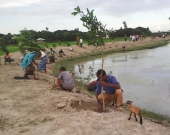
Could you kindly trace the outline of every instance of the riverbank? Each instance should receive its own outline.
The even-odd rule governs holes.
[[[57,61],[56,70],[56,74],[60,73],[58,72],[61,65],[68,68],[70,70],[68,71],[74,72],[74,65],[78,65],[83,62],[87,61],[91,60],[90,61],[94,60],[98,58],[101,58],[102,53],[101,52],[101,48],[99,51],[88,53],[88,55],[86,54],[82,54],[75,57],[65,57],[65,60],[64,58],[59,61]],[[154,41],[156,40],[150,39],[151,40],[150,42],[146,42],[147,44],[140,45],[142,44],[140,44],[128,46],[127,47],[125,51],[126,52],[138,50],[151,49],[159,47],[161,47],[168,44],[169,43],[168,40],[162,40],[156,39],[157,42]],[[144,117],[149,118],[158,123],[160,123],[165,120],[169,122],[170,124],[170,119],[168,117],[158,114],[145,110],[142,110],[142,115],[143,113]],[[114,49],[110,48],[110,50],[105,50],[108,45],[107,43],[103,53],[105,55],[103,56],[115,53],[122,53],[123,51],[121,47],[119,46],[118,48]],[[84,83],[85,80],[81,81],[81,79],[77,79],[80,81],[76,81],[77,86],[79,86],[82,90],[85,89],[87,90],[86,84],[85,86]],[[93,95],[96,93],[88,91],[88,92]],[[149,39],[147,40],[149,41]]]
[[[117,112],[114,107],[107,107],[108,112],[104,113],[99,113],[95,110],[97,109],[95,96],[88,94],[84,89],[86,88],[82,84],[78,84],[77,91],[67,93],[69,92],[62,91],[58,89],[51,89],[51,87],[54,83],[54,75],[52,70],[53,66],[47,63],[47,74],[42,72],[38,72],[38,76],[39,80],[33,80],[32,76],[29,77],[32,79],[26,80],[16,80],[12,77],[17,76],[22,76],[24,72],[18,64],[20,63],[19,58],[22,55],[18,52],[10,54],[16,59],[15,63],[7,64],[5,66],[3,62],[0,66],[0,134],[13,135],[23,134],[24,135],[28,135],[32,134],[41,135],[45,134],[46,135],[64,135],[68,134],[77,135],[87,134],[86,135],[97,134],[101,135],[108,134],[125,134],[129,135],[136,134],[141,135],[145,134],[156,135],[164,134],[168,135],[170,132],[169,124],[162,119],[158,121],[159,124],[155,123],[156,121],[152,122],[152,119],[149,120],[144,118],[142,127],[132,116],[130,121],[127,120],[129,116],[129,112],[127,112],[125,107],[123,112]],[[57,67],[64,66],[68,66],[67,69],[71,71],[72,66],[76,60],[80,61],[87,60],[87,53],[90,59],[97,57],[101,57],[101,49],[91,46],[83,45],[83,47],[79,47],[75,45],[73,47],[74,51],[72,52],[69,51],[68,47],[62,47],[66,55],[62,58],[56,55],[57,60],[56,62],[56,75],[58,71]],[[107,43],[104,50],[107,51],[111,51],[110,48],[115,49],[122,49],[122,46],[126,45],[126,49],[147,44],[151,44],[155,43],[159,41],[163,43],[164,39],[160,38],[161,39],[147,39],[143,41],[133,42],[129,41],[125,42]],[[60,48],[54,48],[57,53]],[[93,53],[90,57],[88,53]],[[146,110],[145,114],[150,114]],[[142,111],[142,116],[144,116],[143,112]],[[99,55],[94,55],[96,53]]]

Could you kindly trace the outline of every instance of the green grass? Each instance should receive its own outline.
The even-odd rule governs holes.
[[[141,113],[142,117],[147,118],[153,119],[154,120],[158,122],[158,123],[162,123],[160,122],[166,120],[169,124],[170,122],[170,118],[167,117],[160,114],[157,114],[153,112],[142,109],[141,108]],[[129,108],[124,108],[125,111],[129,112]],[[124,105],[125,106],[126,106],[125,102]]]
[[[19,51],[19,49],[17,45],[10,45],[8,46],[7,47],[7,48],[10,53]],[[57,45],[55,46],[60,46],[58,43],[59,42],[55,42],[51,43],[48,43],[48,47],[53,47],[53,44]],[[124,39],[125,38],[117,37],[119,38],[115,38],[114,41],[115,42],[123,41]],[[69,41],[67,42],[71,45],[76,45],[76,41]],[[4,55],[6,53],[0,50],[0,56]],[[104,39],[105,42],[110,42],[113,40],[109,39]],[[68,45],[66,43],[62,43],[61,46],[66,46]],[[43,43],[39,44],[41,45],[45,44]],[[86,44],[85,42],[84,44]]]
[[[17,45],[11,45],[7,47],[7,48],[10,53],[19,51],[19,49]],[[0,56],[5,54],[6,53],[0,50]]]

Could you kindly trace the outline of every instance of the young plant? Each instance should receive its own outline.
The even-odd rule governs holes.
[[[107,25],[103,25],[100,21],[99,22],[96,16],[94,16],[93,11],[95,10],[89,11],[88,7],[87,10],[87,14],[83,14],[85,13],[79,9],[81,8],[78,6],[77,7],[73,9],[76,11],[71,14],[75,16],[78,14],[81,16],[80,20],[83,21],[83,26],[87,28],[88,29],[87,36],[88,34],[88,39],[85,41],[89,44],[87,45],[93,45],[97,47],[98,46],[102,46],[102,68],[103,70],[103,65],[104,61],[103,56],[103,51],[104,41],[102,37],[103,37],[103,34],[104,36],[106,32],[105,27]],[[102,86],[102,91],[103,107],[103,111],[105,111],[105,106],[103,94],[103,88]]]
[[[86,42],[89,44],[87,45],[102,46],[104,45],[104,41],[102,37],[104,36],[106,32],[105,27],[107,25],[103,25],[100,21],[98,21],[97,17],[93,15],[94,10],[90,11],[89,10],[87,7],[87,14],[83,14],[85,13],[79,9],[81,8],[78,6],[77,7],[73,9],[76,11],[71,14],[75,16],[78,14],[81,16],[80,20],[83,21],[83,26],[87,28],[88,29],[87,36],[88,34],[88,39],[87,37]]]

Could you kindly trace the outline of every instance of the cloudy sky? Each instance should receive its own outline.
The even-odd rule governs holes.
[[[114,29],[118,29],[123,26],[123,21],[126,21],[128,27],[133,28],[140,26],[145,27],[149,27],[151,31],[155,32],[156,31],[166,31],[170,30],[170,20],[167,19],[170,17],[170,0],[0,0],[0,33],[5,34],[9,33],[14,34],[18,34],[20,30],[26,28],[29,30],[31,29],[37,31],[45,30],[46,27],[48,27],[49,31],[62,30],[66,29],[67,30],[73,30],[78,27],[80,31],[88,31],[82,25],[82,21],[80,21],[80,16],[74,16],[70,14],[74,11],[74,8],[78,6],[86,13],[86,9],[93,10],[94,8],[94,14],[97,16],[98,20],[107,25],[106,28],[109,29],[113,28]]]

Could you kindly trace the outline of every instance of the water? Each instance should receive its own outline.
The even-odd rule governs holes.
[[[166,46],[153,49],[143,50],[124,53],[120,53],[109,55],[104,58],[104,70],[109,73],[115,76],[120,83],[122,88],[124,91],[124,102],[130,100],[134,102],[133,104],[147,110],[160,114],[165,115],[170,117],[170,75],[170,43]],[[84,63],[81,63],[79,69],[78,65],[75,65],[75,71],[77,76],[84,78],[88,76],[90,71],[89,68],[90,67],[95,70],[89,74],[96,74],[97,70],[101,68],[102,59],[97,59],[95,60]],[[96,75],[92,79],[96,79]],[[83,73],[80,73],[80,68]]]

